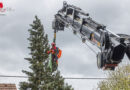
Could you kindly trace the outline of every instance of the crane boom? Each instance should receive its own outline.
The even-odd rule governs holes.
[[[123,58],[125,53],[128,57],[130,60],[130,35],[122,34],[116,34],[111,31],[107,30],[105,25],[99,23],[95,21],[90,17],[88,13],[86,13],[81,9],[78,7],[71,5],[70,5],[65,2],[63,4],[63,8],[59,10],[57,14],[55,16],[55,20],[54,20],[52,25],[54,30],[57,31],[64,31],[65,26],[66,28],[71,27],[74,33],[76,33],[80,34],[81,37],[83,42],[84,42],[87,40],[94,44],[95,45],[100,49],[100,51],[97,55],[97,64],[98,68],[100,68],[114,70],[117,65],[121,62]]]

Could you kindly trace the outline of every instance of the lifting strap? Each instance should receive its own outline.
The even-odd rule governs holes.
[[[50,69],[52,73],[52,56],[53,55],[49,54],[49,61],[48,66]]]

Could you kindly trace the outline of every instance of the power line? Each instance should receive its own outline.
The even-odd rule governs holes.
[[[13,78],[29,78],[26,76],[14,76],[4,75],[0,75],[0,77],[4,77]]]
[[[96,80],[101,79],[106,79],[108,78],[96,77],[90,77],[86,78],[74,77],[62,77],[65,79],[82,79],[80,80],[87,79],[94,79],[92,80],[98,79]],[[26,76],[16,76],[4,75],[0,75],[0,77],[15,78],[29,78]]]
[[[101,77],[95,78],[96,77],[92,78],[88,77],[90,78],[75,78],[71,77],[67,77],[63,79],[83,79],[81,80],[86,79],[108,79],[106,78],[99,78]]]

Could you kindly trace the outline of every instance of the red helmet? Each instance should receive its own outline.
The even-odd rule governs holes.
[[[50,45],[54,46],[56,44],[54,42]]]

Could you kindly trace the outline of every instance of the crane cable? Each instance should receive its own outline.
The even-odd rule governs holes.
[[[97,52],[93,49],[86,43],[85,44],[91,51],[97,55]],[[56,45],[56,29],[54,29],[54,37],[53,41]],[[76,36],[81,40],[82,40],[77,34]]]
[[[84,43],[91,51],[97,55],[97,52],[93,49],[86,43]],[[75,35],[81,40],[83,40],[79,37],[81,36]],[[72,30],[71,29],[71,31],[72,31]]]
[[[93,53],[97,54],[97,52],[93,49],[86,43],[83,43],[91,50],[92,50]],[[81,40],[82,40],[77,34],[76,36]]]

